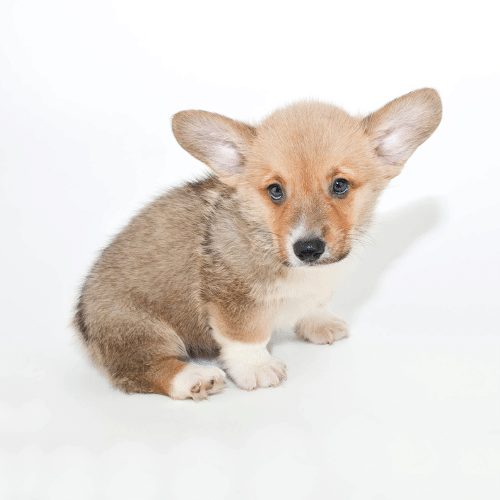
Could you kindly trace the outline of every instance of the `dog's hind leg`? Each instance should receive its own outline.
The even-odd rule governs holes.
[[[99,321],[90,321],[83,307],[78,310],[75,324],[80,332],[85,346],[96,365],[104,370],[114,386],[126,392],[153,393],[165,394],[175,399],[203,399],[224,387],[225,372],[214,366],[201,365],[190,362],[184,342],[168,324],[146,313],[117,307],[113,311],[99,310]]]

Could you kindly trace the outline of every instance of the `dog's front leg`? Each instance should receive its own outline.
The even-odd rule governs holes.
[[[212,307],[211,312],[211,321],[214,337],[220,347],[220,354],[219,359],[230,377],[241,389],[251,390],[261,387],[273,387],[278,385],[286,379],[286,365],[281,361],[271,356],[267,348],[272,332],[268,319],[258,311],[229,312],[219,307]]]
[[[299,320],[295,326],[295,331],[298,336],[306,340],[316,344],[331,344],[336,341],[348,336],[349,331],[346,323],[329,312],[326,307],[322,307]]]

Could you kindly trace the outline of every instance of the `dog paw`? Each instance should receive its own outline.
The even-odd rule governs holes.
[[[174,399],[186,399],[201,400],[205,399],[210,395],[219,392],[223,389],[225,382],[225,373],[217,367],[200,365],[193,363],[189,363],[178,373],[175,376],[171,383],[170,396]]]
[[[316,344],[331,344],[336,341],[348,336],[349,333],[347,324],[342,320],[333,316],[318,317],[310,317],[300,320],[296,325],[295,330],[298,336],[306,340]]]
[[[228,369],[228,373],[237,386],[246,390],[253,390],[258,388],[275,387],[281,384],[287,378],[287,369],[284,363],[268,354],[263,360],[246,361],[242,360],[236,365]]]

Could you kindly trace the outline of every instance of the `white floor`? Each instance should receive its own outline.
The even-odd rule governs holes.
[[[500,491],[500,337],[486,311],[458,309],[436,297],[420,306],[395,277],[406,271],[401,260],[417,265],[418,253],[388,263],[395,255],[386,255],[381,230],[394,229],[395,218],[382,218],[371,245],[366,250],[355,271],[348,273],[340,306],[351,320],[352,336],[332,346],[313,346],[284,334],[277,337],[272,351],[289,365],[289,379],[282,387],[246,393],[229,384],[223,393],[201,403],[173,401],[157,395],[125,395],[112,390],[104,379],[86,362],[68,328],[54,334],[51,343],[13,341],[8,349],[5,344],[0,352],[2,377],[0,423],[2,436],[0,498],[44,499],[137,498],[145,499],[170,498],[265,499],[269,498],[414,499],[498,499]],[[35,330],[39,319],[26,314],[25,323]],[[410,245],[408,230],[406,235],[399,232],[400,244]],[[425,212],[425,204],[416,203],[417,213]],[[386,242],[399,240],[393,230]],[[412,221],[409,208],[403,218]],[[423,280],[417,275],[413,279],[418,285]]]
[[[8,0],[0,4],[0,497],[6,500],[179,500],[333,499],[338,500],[498,500],[500,496],[500,167],[498,147],[500,104],[499,32],[492,4],[479,0],[473,6],[420,1],[410,17],[400,2],[322,2],[251,5],[228,1],[220,14],[212,2],[135,2],[96,0],[83,2]],[[313,346],[283,334],[274,340],[273,353],[288,364],[288,381],[279,388],[246,393],[228,384],[224,392],[203,403],[177,402],[155,395],[127,395],[114,391],[86,360],[68,325],[79,285],[98,251],[138,208],[165,188],[200,175],[204,168],[181,150],[169,131],[168,117],[180,109],[203,108],[254,121],[280,104],[309,97],[335,102],[354,112],[367,112],[408,91],[423,86],[437,86],[443,98],[444,120],[434,136],[411,158],[403,174],[394,180],[381,202],[372,236],[345,267],[345,275],[331,308],[351,324],[351,337],[333,346]]]

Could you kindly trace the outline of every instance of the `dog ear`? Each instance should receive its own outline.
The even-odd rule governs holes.
[[[406,161],[416,149],[420,145],[432,134],[441,121],[442,111],[441,99],[435,89],[426,88],[416,90],[400,97],[390,102],[377,111],[364,118],[363,122],[366,132],[372,140],[377,154],[384,162],[388,168],[387,177],[393,177],[399,174]]]
[[[231,184],[242,171],[251,142],[255,135],[255,129],[249,125],[239,122],[218,114],[199,110],[180,111],[174,115],[172,121],[173,132],[179,144],[193,156],[206,164],[220,177],[222,181]]]

